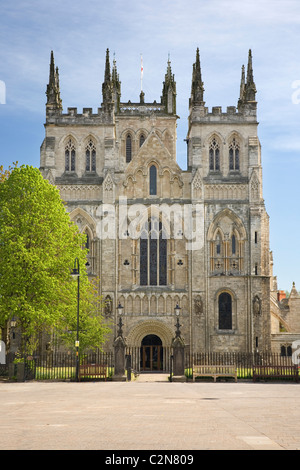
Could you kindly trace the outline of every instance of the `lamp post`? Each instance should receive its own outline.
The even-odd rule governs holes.
[[[76,339],[75,343],[76,351],[76,371],[75,380],[78,381],[79,377],[79,311],[80,289],[80,269],[79,262],[78,258],[75,258],[74,265],[74,267],[72,271],[71,275],[75,280],[77,277],[77,322]]]
[[[177,320],[175,325],[176,329],[175,332],[175,336],[172,342],[173,354],[173,372],[172,381],[185,381],[186,379],[184,372],[185,370],[184,358],[184,354],[185,346],[183,338],[181,337],[181,333],[180,329],[181,325],[179,322],[179,317],[181,309],[177,303],[174,309]]]
[[[179,307],[178,303],[177,303],[174,309],[177,320],[176,323],[176,333],[175,331],[176,338],[181,336],[180,328],[179,317],[181,308]]]
[[[123,307],[119,301],[119,303],[117,309],[119,317],[118,328],[117,336],[118,336],[122,337],[123,333],[122,326],[123,328],[122,315],[123,311]]]
[[[116,307],[118,314],[119,320],[118,320],[116,336],[114,343],[115,359],[115,364],[113,380],[120,381],[126,380],[125,371],[125,356],[126,342],[123,336],[123,332],[122,328],[123,326],[122,317],[123,311],[123,307],[119,301],[117,308]]]

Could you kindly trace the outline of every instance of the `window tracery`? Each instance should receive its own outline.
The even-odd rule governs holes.
[[[141,233],[140,244],[140,285],[167,285],[167,238],[163,228],[162,222],[151,216],[145,224]]]
[[[89,172],[95,172],[96,170],[96,148],[94,143],[92,139],[90,139],[86,147],[86,154],[85,152],[86,158],[86,171]]]
[[[220,147],[218,142],[216,138],[215,137],[211,140],[209,148],[209,170],[212,171],[220,171]]]
[[[75,172],[75,166],[76,152],[75,145],[72,139],[70,138],[67,143],[65,147],[65,171],[70,171]]]
[[[229,147],[229,170],[234,171],[239,171],[240,169],[240,149],[239,144],[236,139],[237,138],[233,138],[231,143]]]

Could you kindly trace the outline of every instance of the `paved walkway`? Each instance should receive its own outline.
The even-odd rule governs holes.
[[[190,450],[217,449],[244,450],[265,449],[271,450],[300,449],[300,384],[275,384],[244,382],[192,383],[170,383],[163,374],[155,376],[159,382],[150,381],[152,374],[141,374],[138,380],[130,382],[89,382],[83,383],[51,382],[0,383],[0,430],[1,434],[0,449],[27,450],[104,450],[108,452],[112,450]]]

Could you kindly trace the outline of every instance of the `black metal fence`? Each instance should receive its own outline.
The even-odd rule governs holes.
[[[8,355],[5,365],[0,365],[0,376],[18,380],[75,380],[76,376],[76,354],[63,352],[61,353],[47,353],[39,355],[35,355],[16,358]],[[78,360],[81,364],[85,363],[92,364],[99,364],[106,365],[108,378],[113,375],[114,363],[113,353],[106,353],[99,351],[94,352],[81,353]]]
[[[272,367],[293,365],[292,358],[291,356],[284,356],[278,353],[262,352],[247,353],[235,352],[226,352],[222,353],[218,352],[213,352],[209,353],[202,353],[186,354],[185,359],[186,376],[191,378],[193,365],[235,365],[237,369],[237,375],[239,379],[253,379],[253,367],[256,365],[262,365],[269,366],[271,371]]]
[[[76,353],[47,353],[39,355],[26,356],[23,358],[7,355],[7,359],[5,364],[0,364],[0,377],[21,380],[75,380],[76,376]],[[237,371],[238,379],[253,379],[253,366],[258,365],[268,366],[272,374],[272,367],[293,365],[292,356],[285,356],[275,353],[211,353],[197,353],[185,355],[185,373],[188,379],[192,379],[193,365],[236,365]],[[114,373],[114,354],[102,352],[97,350],[96,352],[81,353],[79,359],[80,364],[99,364],[106,365],[107,369],[107,379],[112,378]],[[126,367],[135,372],[139,373],[143,370],[141,367],[141,352],[140,348],[127,348],[126,353]],[[153,372],[160,370],[171,372],[171,357],[172,352],[171,348],[164,348],[161,355],[160,368],[150,367]]]

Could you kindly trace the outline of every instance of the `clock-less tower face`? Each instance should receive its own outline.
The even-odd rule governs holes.
[[[252,351],[256,343],[270,347],[269,226],[262,194],[262,173],[260,145],[257,133],[256,105],[251,52],[248,58],[247,75],[242,71],[241,85],[237,105],[225,109],[206,106],[199,50],[191,71],[192,82],[187,127],[187,169],[180,168],[176,160],[176,82],[168,60],[160,100],[149,103],[143,91],[138,98],[124,104],[121,98],[121,85],[115,60],[111,68],[107,50],[102,90],[103,101],[97,112],[87,108],[62,110],[57,72],[51,59],[46,111],[45,139],[41,147],[41,171],[59,190],[72,219],[87,236],[89,275],[99,278],[99,294],[107,300],[104,315],[108,322],[116,323],[116,308],[120,301],[124,309],[124,331],[138,367],[166,368],[169,364],[170,346],[175,333],[175,307],[179,304],[182,336],[190,351]],[[259,298],[260,314],[253,313],[253,298]],[[104,348],[111,349],[115,330]]]

